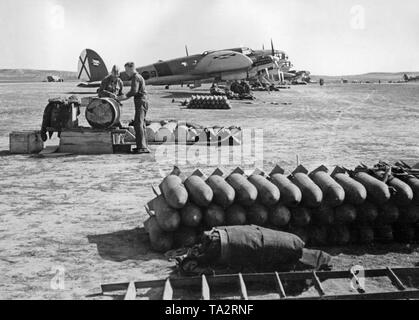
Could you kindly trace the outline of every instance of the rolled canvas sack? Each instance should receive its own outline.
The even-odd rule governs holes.
[[[220,262],[224,264],[244,266],[250,266],[260,268],[270,266],[274,266],[278,267],[282,265],[287,265],[297,263],[302,256],[305,244],[298,236],[288,233],[264,228],[252,225],[250,226],[241,226],[221,227],[216,229],[220,235],[221,250],[220,255]]]
[[[178,263],[180,273],[187,276],[205,274],[213,274],[217,268],[230,267],[229,273],[233,270],[240,272],[268,271],[318,270],[331,269],[331,256],[320,250],[313,250],[304,248],[304,242],[296,235],[264,228],[257,226],[252,225],[248,226],[240,226],[218,227],[204,233],[199,244],[196,245],[185,254],[180,254],[176,256],[177,252],[172,252]]]

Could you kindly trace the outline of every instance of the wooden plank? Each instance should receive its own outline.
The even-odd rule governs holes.
[[[315,271],[312,272],[312,273],[315,286],[316,290],[319,292],[320,296],[324,296],[325,294],[325,292],[321,283],[321,282],[318,277]]]
[[[280,298],[285,298],[287,297],[285,291],[280,277],[278,273],[279,272],[275,272],[275,278],[277,287],[279,292]]]
[[[241,273],[238,274],[240,288],[241,294],[242,299],[244,300],[248,300],[248,295],[247,290],[243,277]]]
[[[60,140],[60,147],[59,151],[62,153],[85,154],[113,154],[112,132],[77,132],[69,131],[67,132],[62,132]]]
[[[163,294],[163,300],[173,300],[173,289],[169,278],[168,278],[165,283]]]
[[[135,300],[136,298],[136,289],[135,284],[134,282],[130,282],[126,293],[124,299],[125,300]]]
[[[111,128],[107,129],[97,129],[89,127],[79,127],[75,128],[63,128],[59,129],[59,131],[64,132],[79,132],[77,133],[84,132],[94,133],[103,132],[108,132],[125,134],[128,130],[128,129]],[[58,131],[57,128],[47,127],[47,132],[51,132],[50,131],[54,132]]]
[[[210,291],[208,283],[206,278],[205,275],[202,275],[202,300],[210,300]]]
[[[402,291],[379,292],[359,294],[335,295],[328,295],[316,297],[295,297],[287,298],[287,300],[390,300],[413,299],[419,299],[419,290],[406,290]]]
[[[388,276],[394,285],[400,290],[406,290],[406,288],[401,281],[393,271],[391,268],[387,267],[387,270]]]

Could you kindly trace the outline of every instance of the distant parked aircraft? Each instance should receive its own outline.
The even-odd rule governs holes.
[[[408,82],[415,81],[415,82],[419,80],[419,76],[409,76],[406,74],[404,74],[403,78],[405,82]]]
[[[49,75],[49,77],[48,75],[44,81],[45,82],[64,82],[64,81],[61,77],[53,75]]]

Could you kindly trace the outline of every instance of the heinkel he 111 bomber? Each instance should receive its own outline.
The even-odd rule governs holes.
[[[241,47],[222,50],[206,51],[201,54],[189,55],[187,48],[186,51],[186,56],[166,61],[161,60],[156,63],[136,68],[137,72],[142,75],[148,85],[189,85],[193,84],[193,87],[199,87],[204,82],[215,82],[257,79],[262,76],[275,81],[282,81],[286,78],[292,78],[299,74],[290,72],[292,65],[285,51],[275,50],[273,43],[271,41],[271,50],[255,50],[245,47]],[[99,86],[100,82],[108,75],[108,71],[102,58],[94,51],[90,49],[84,49],[80,55],[78,65],[78,78],[88,82],[79,84],[79,86],[86,87],[94,87]],[[128,82],[128,78],[122,71],[121,78],[124,82]]]

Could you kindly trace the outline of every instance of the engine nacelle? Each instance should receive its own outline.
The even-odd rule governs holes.
[[[206,55],[202,58],[196,66],[193,72],[195,74],[209,74],[225,72],[233,71],[246,70],[250,68],[253,63],[251,59],[244,55],[240,53],[231,51],[217,51]]]

